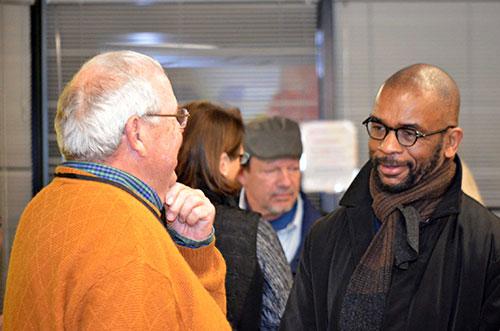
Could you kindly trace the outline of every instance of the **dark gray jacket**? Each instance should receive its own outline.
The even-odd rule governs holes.
[[[216,246],[224,257],[227,266],[226,283],[227,307],[227,317],[234,330],[258,330],[261,322],[262,297],[264,284],[264,277],[258,263],[256,242],[258,226],[260,219],[258,214],[242,210],[237,207],[235,200],[231,197],[218,195],[202,187],[205,194],[216,207],[216,216],[214,224],[216,238]]]
[[[500,219],[461,191],[461,164],[457,161],[457,173],[451,186],[430,221],[420,226],[420,254],[417,260],[409,265],[408,271],[394,267],[383,324],[383,330],[500,330]],[[280,330],[339,330],[338,321],[343,298],[349,279],[374,235],[374,215],[371,207],[372,199],[368,190],[368,177],[372,166],[366,163],[340,202],[341,207],[323,218],[314,225],[304,245],[304,251],[281,325]]]

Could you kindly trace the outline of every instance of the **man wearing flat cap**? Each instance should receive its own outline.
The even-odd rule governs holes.
[[[244,146],[246,157],[242,159],[243,169],[239,177],[243,188],[240,195],[239,207],[260,213],[264,219],[269,221],[277,233],[291,268],[294,273],[298,263],[303,242],[311,226],[321,215],[300,190],[301,180],[299,161],[302,154],[302,144],[300,130],[298,124],[290,119],[276,116],[252,121],[246,126]]]

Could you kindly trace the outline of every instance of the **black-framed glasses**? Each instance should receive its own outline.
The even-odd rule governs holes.
[[[179,108],[176,114],[147,114],[143,116],[154,117],[176,117],[177,120],[181,128],[185,128],[186,126],[190,115],[188,110],[184,108]]]
[[[376,118],[372,117],[369,117],[361,123],[366,127],[368,135],[373,139],[380,141],[383,141],[389,133],[390,131],[394,131],[399,144],[406,147],[410,147],[414,145],[419,138],[424,138],[433,135],[443,133],[452,128],[454,128],[457,126],[448,126],[443,129],[427,133],[423,133],[413,128],[409,127],[392,128],[384,124]]]

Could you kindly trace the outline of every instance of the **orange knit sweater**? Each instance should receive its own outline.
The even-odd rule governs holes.
[[[147,208],[125,191],[107,184],[74,179],[56,178],[31,201],[23,213],[17,231],[11,255],[4,306],[4,330],[125,330],[223,330],[230,329],[225,317],[225,262],[213,244],[197,249],[177,247],[161,224]],[[57,172],[89,174],[73,169],[59,167]]]

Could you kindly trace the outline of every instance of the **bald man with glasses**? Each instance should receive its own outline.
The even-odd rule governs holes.
[[[306,240],[302,257],[281,325],[280,330],[500,330],[500,220],[479,203],[461,191],[462,168],[457,152],[464,132],[458,125],[460,101],[458,87],[451,77],[440,68],[425,64],[415,64],[399,71],[386,80],[380,89],[370,116],[362,123],[367,128],[370,161],[365,164],[341,200],[339,208],[317,222]]]

